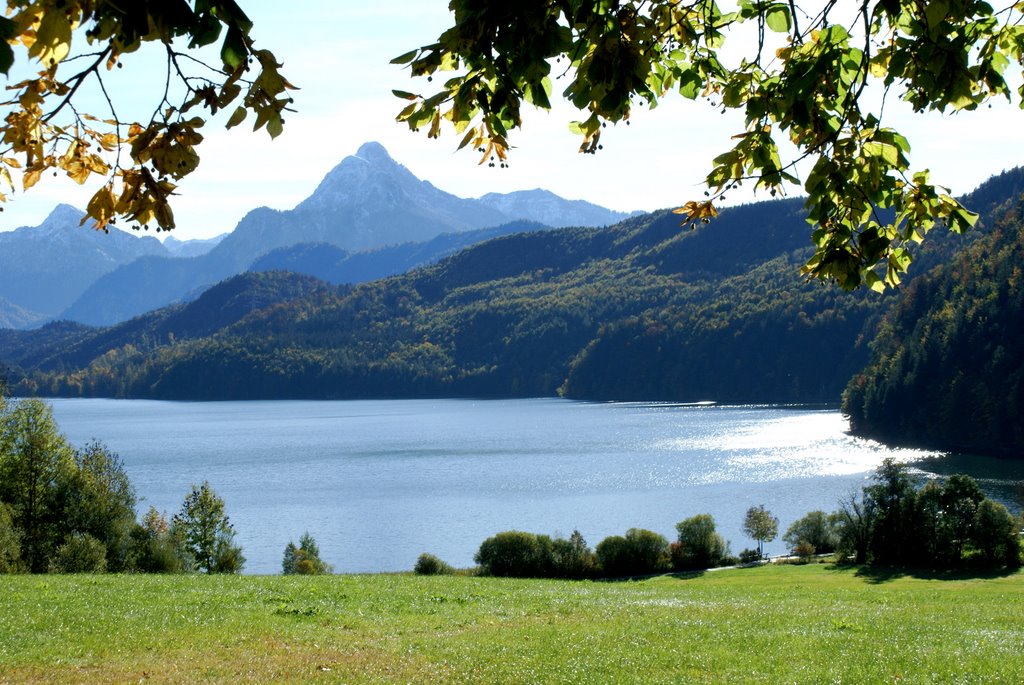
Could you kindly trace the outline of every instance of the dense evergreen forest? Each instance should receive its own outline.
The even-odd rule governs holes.
[[[62,322],[31,331],[0,331],[0,356],[14,391],[21,394],[181,399],[567,396],[580,399],[835,403],[854,375],[845,400],[857,431],[896,440],[906,434],[918,441],[987,451],[982,435],[996,435],[1001,444],[1013,445],[1018,404],[1002,406],[1004,398],[1019,397],[1019,304],[1015,281],[1019,264],[1019,215],[1006,212],[1024,189],[1024,173],[1018,170],[993,178],[965,200],[983,214],[978,230],[964,236],[938,235],[918,254],[909,281],[896,293],[847,292],[799,277],[798,269],[809,253],[807,225],[799,198],[730,208],[709,225],[681,229],[678,217],[667,211],[632,218],[609,228],[573,228],[502,236],[463,250],[433,265],[359,286],[335,286],[310,277],[281,272],[248,273],[221,283],[188,304],[165,308],[116,326],[97,329]],[[972,434],[925,441],[938,434],[919,417]],[[975,323],[953,347],[950,321]],[[999,343],[987,326],[1004,314],[1006,340]],[[960,421],[966,406],[985,407],[984,420]],[[879,324],[895,304],[873,346],[877,360],[865,371]],[[997,386],[974,373],[983,367],[1000,378]],[[901,385],[916,376],[934,385]],[[947,328],[927,321],[933,309]],[[911,331],[914,325],[927,326],[928,336]],[[942,410],[927,410],[922,394]],[[960,381],[942,386],[941,376]]]
[[[913,282],[884,321],[872,345],[874,353],[868,367],[852,379],[844,395],[844,411],[850,415],[853,431],[885,440],[955,451],[1020,455],[1024,450],[1024,426],[1019,419],[1024,411],[1024,291],[1021,286],[1024,263],[1024,202],[1008,201],[994,231],[962,252],[957,258]]]

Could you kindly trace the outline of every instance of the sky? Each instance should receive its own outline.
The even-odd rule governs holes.
[[[388,64],[391,58],[432,41],[452,22],[446,0],[391,0],[383,4],[349,0],[300,0],[288,3],[268,0],[239,0],[255,25],[252,35],[258,47],[270,48],[284,65],[282,73],[299,88],[294,94],[296,112],[286,116],[285,132],[273,142],[264,131],[251,132],[245,123],[227,132],[225,114],[213,119],[202,129],[206,139],[197,149],[202,159],[199,169],[181,182],[172,205],[178,225],[172,235],[181,240],[206,238],[230,231],[247,212],[258,206],[289,210],[311,194],[326,173],[368,140],[383,143],[395,160],[443,190],[464,197],[542,187],[570,199],[581,199],[624,212],[677,206],[704,195],[703,181],[714,157],[731,147],[730,136],[743,130],[742,116],[733,112],[724,115],[700,102],[689,102],[680,97],[666,98],[655,110],[635,109],[629,126],[609,127],[602,136],[603,150],[596,155],[578,154],[579,139],[567,129],[577,112],[561,103],[551,112],[526,111],[523,130],[513,133],[509,169],[477,166],[478,156],[469,150],[455,152],[461,137],[450,131],[435,141],[394,121],[404,102],[391,95],[392,88],[430,94],[430,84],[410,79],[406,69]],[[930,168],[933,180],[948,186],[957,194],[969,191],[990,176],[1024,162],[1024,116],[1016,106],[1000,103],[974,113],[918,116],[902,110],[891,101],[886,107],[887,122],[910,138],[913,169]],[[93,181],[81,188],[63,177],[46,178],[28,192],[11,193],[0,217],[0,231],[39,224],[59,202],[83,208],[98,185]],[[151,111],[163,87],[163,66],[155,51],[124,57],[123,68],[108,77],[110,89],[122,120]],[[769,198],[746,189],[729,195],[729,204]],[[83,92],[82,109],[102,112],[104,103],[94,94]]]

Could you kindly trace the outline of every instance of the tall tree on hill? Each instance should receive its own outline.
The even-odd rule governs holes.
[[[396,90],[409,103],[398,118],[436,138],[447,120],[463,138],[460,146],[480,150],[483,162],[506,163],[509,132],[520,126],[523,101],[544,109],[551,108],[553,67],[569,82],[562,95],[587,116],[571,125],[582,137],[581,152],[597,152],[605,124],[627,122],[637,100],[652,106],[671,92],[745,114],[745,128],[713,163],[707,178],[710,199],[688,202],[679,211],[691,223],[716,216],[715,200],[745,181],[774,195],[797,183],[793,160],[782,160],[776,139],[786,137],[814,164],[804,180],[815,252],[804,268],[807,274],[852,288],[863,284],[878,290],[896,284],[912,258],[909,248],[939,222],[958,232],[972,225],[976,217],[909,163],[909,140],[884,123],[884,98],[898,95],[916,110],[971,111],[996,96],[1014,97],[1004,73],[1024,60],[1024,30],[1019,3],[998,10],[979,0],[925,3],[909,0],[809,3],[739,0],[735,11],[724,12],[715,0],[531,0],[514,4],[495,0],[451,0],[455,23],[433,43],[395,58],[417,76],[445,76],[430,96]],[[253,46],[250,20],[234,0],[197,0],[169,3],[113,3],[90,0],[8,0],[8,16],[0,19],[0,70],[8,74],[17,56],[37,63],[40,73],[15,85],[0,132],[0,177],[13,187],[8,169],[20,169],[22,187],[31,188],[46,171],[60,169],[82,184],[96,173],[101,183],[87,210],[100,228],[118,217],[167,229],[174,225],[168,201],[176,181],[196,169],[204,115],[233,107],[229,128],[255,114],[255,126],[279,135],[292,97],[273,53]],[[149,122],[119,122],[115,108],[92,117],[70,105],[82,84],[96,79],[146,42],[166,51],[168,88]],[[198,79],[181,69],[196,48],[219,43],[221,64]],[[884,90],[881,105],[863,96],[872,82]],[[75,58],[85,58],[85,68],[64,67]],[[732,41],[745,45],[733,62]],[[183,53],[175,39],[189,41]],[[892,219],[877,210],[892,209]]]

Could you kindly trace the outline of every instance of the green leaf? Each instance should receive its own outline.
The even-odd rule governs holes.
[[[869,270],[864,273],[863,281],[866,286],[873,291],[879,293],[883,293],[885,289],[885,285],[882,279],[874,272]]]
[[[202,47],[213,43],[219,38],[222,27],[221,22],[215,17],[211,15],[203,15],[189,33],[192,37],[189,46],[191,48]]]
[[[899,161],[899,150],[895,145],[874,141],[872,141],[864,144],[863,148],[866,155],[872,157],[880,157],[888,164],[892,166],[897,166]]]
[[[773,5],[768,10],[765,17],[766,24],[772,31],[780,33],[786,33],[790,31],[791,25],[791,20],[789,8],[782,5]]]
[[[251,21],[244,12],[234,0],[219,0],[216,10],[218,17],[232,28],[236,27],[247,35],[251,30],[253,25]]]
[[[418,96],[412,93],[406,91],[398,90],[393,89],[392,92],[395,96],[402,99],[411,100],[417,100]]]
[[[417,48],[416,50],[412,50],[392,59],[390,62],[392,64],[407,64],[413,61],[419,52]]]
[[[944,21],[949,11],[949,3],[944,0],[931,0],[925,4],[924,12],[927,25],[931,32],[936,32],[942,21]]]
[[[14,53],[8,41],[14,38],[16,33],[16,26],[13,21],[5,17],[0,16],[0,71],[7,75],[14,62]]]
[[[459,145],[457,149],[461,150],[465,147],[472,141],[475,136],[477,132],[475,129],[470,129],[466,134]]]
[[[279,115],[275,115],[268,120],[266,128],[272,139],[278,137],[283,131],[283,120]]]
[[[247,115],[247,111],[244,107],[240,106],[234,110],[226,125],[226,128],[230,129],[243,121]]]
[[[679,80],[680,82],[679,91],[682,96],[688,99],[693,100],[699,96],[703,83],[698,73],[692,69],[687,69],[681,73]]]
[[[242,31],[236,26],[232,25],[229,28],[221,50],[221,58],[223,63],[228,67],[230,71],[234,71],[244,63],[248,57],[248,51]]]

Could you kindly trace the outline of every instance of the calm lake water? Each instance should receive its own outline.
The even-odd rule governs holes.
[[[307,530],[317,539],[323,558],[339,572],[409,571],[420,553],[428,550],[456,566],[469,566],[481,541],[499,531],[512,529],[566,536],[578,528],[591,545],[634,526],[651,529],[673,539],[675,522],[699,513],[711,513],[734,552],[756,545],[741,533],[742,514],[752,505],[765,504],[780,520],[780,535],[794,519],[814,509],[834,510],[839,499],[861,488],[885,456],[912,462],[919,475],[971,472],[991,495],[1018,511],[1015,492],[1024,482],[1024,462],[959,459],[916,450],[894,450],[846,435],[846,423],[837,411],[770,407],[703,407],[663,404],[588,403],[559,400],[278,401],[193,403],[100,399],[59,399],[50,401],[62,430],[75,445],[99,438],[120,455],[141,499],[140,511],[152,506],[173,515],[192,485],[207,480],[224,499],[247,560],[246,573],[279,573],[284,546]],[[773,555],[785,551],[780,539],[765,546]]]

